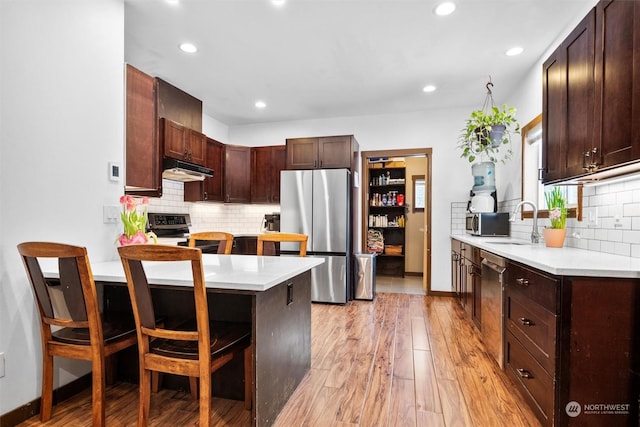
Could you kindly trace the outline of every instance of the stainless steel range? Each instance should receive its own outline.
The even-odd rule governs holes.
[[[148,213],[148,231],[154,232],[158,238],[158,242],[162,244],[187,245],[189,237],[191,222],[190,217],[188,213],[182,213],[178,214],[172,213]]]

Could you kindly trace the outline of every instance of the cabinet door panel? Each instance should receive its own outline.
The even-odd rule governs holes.
[[[251,161],[251,154],[250,147],[225,145],[225,178],[224,182],[225,190],[225,202],[234,203],[246,203],[250,202],[250,185],[251,179],[250,175]]]
[[[286,167],[290,170],[294,169],[312,169],[316,167],[317,163],[317,155],[318,147],[317,149],[318,138],[298,138],[294,139],[288,139],[286,143],[287,157]]]
[[[255,147],[251,149],[251,203],[270,203],[271,189],[271,165],[272,151],[270,147]]]
[[[276,146],[272,148],[272,165],[273,177],[271,189],[271,203],[280,203],[280,183],[281,171],[286,169],[286,146]]]
[[[206,136],[203,134],[194,130],[190,130],[189,134],[188,161],[199,165],[206,166]]]
[[[204,199],[211,201],[224,201],[224,178],[225,170],[224,168],[225,152],[223,144],[210,138],[206,138],[206,166],[214,170],[214,176],[204,180],[205,190]]]
[[[186,144],[186,139],[188,130],[182,126],[172,121],[163,118],[161,121],[162,132],[164,143],[165,156],[182,160],[186,160],[188,155]]]
[[[595,19],[595,10],[592,10],[571,34],[563,44],[566,56],[566,71],[567,93],[566,112],[567,168],[565,176],[576,176],[589,172],[583,168],[591,162],[592,150],[595,146],[593,135],[593,116],[594,112],[593,87],[593,71],[595,63],[594,35]],[[585,158],[585,152],[589,152],[589,157]]]
[[[127,193],[140,194],[158,197],[162,195],[161,163],[162,150],[159,143],[156,108],[156,82],[154,78],[127,64],[126,69],[126,149],[125,153],[126,181],[125,188]]]
[[[565,65],[562,48],[558,48],[546,62],[543,66],[543,157],[544,182],[549,182],[562,178],[565,171],[566,154],[565,143],[565,130],[563,117],[565,113]]]
[[[595,131],[600,140],[600,153],[597,157],[601,166],[606,167],[636,159],[637,153],[633,153],[633,122],[632,111],[634,100],[634,86],[639,87],[640,83],[632,78],[634,70],[634,11],[639,8],[635,2],[624,1],[598,2],[597,9],[597,27],[596,52],[602,52],[597,57],[595,72],[596,96],[596,106]]]
[[[343,137],[322,137],[318,139],[318,168],[350,168],[353,154],[351,148],[350,137],[345,136]]]

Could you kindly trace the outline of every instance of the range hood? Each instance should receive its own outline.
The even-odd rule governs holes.
[[[164,158],[163,165],[163,171],[162,178],[170,180],[183,182],[202,181],[207,177],[213,177],[214,174],[214,170],[198,165],[180,160],[169,158]]]

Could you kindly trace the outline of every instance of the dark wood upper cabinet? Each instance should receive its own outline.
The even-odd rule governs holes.
[[[639,159],[640,154],[640,6],[637,1],[600,1],[596,7],[596,42],[595,51],[599,53],[596,57],[595,76],[595,111],[594,130],[598,143],[596,157],[598,167],[608,167]]]
[[[158,118],[166,118],[175,122],[189,129],[202,132],[202,101],[161,79],[156,77],[158,96]]]
[[[354,152],[358,152],[358,143],[352,135],[345,136],[336,136],[305,138],[295,138],[286,140],[287,153],[286,156],[286,168],[289,169],[344,168],[352,169],[354,165]]]
[[[635,1],[615,0],[602,0],[587,15],[543,65],[543,181],[547,183],[556,182],[591,174],[600,170],[614,168],[640,159],[640,3]]]
[[[565,143],[564,130],[565,120],[549,119],[555,117],[563,117],[565,109],[565,64],[561,46],[543,63],[543,119],[543,133],[543,142],[544,146],[542,163],[545,181],[554,181],[562,178],[566,169],[565,160]]]
[[[229,145],[225,145],[225,166],[224,183],[225,193],[224,202],[231,203],[249,203],[251,199],[250,184],[251,186],[251,147]]]
[[[200,133],[202,129],[202,102],[198,99],[162,80],[148,75],[127,64],[126,69],[126,129],[125,168],[126,172],[125,193],[130,194],[157,197],[162,196],[162,163],[164,155],[164,144],[165,140],[159,119],[165,118],[193,131],[188,132],[171,127],[172,145],[182,143],[182,154],[186,145],[192,157],[192,163],[205,164],[205,153],[204,136]]]
[[[206,167],[214,170],[214,176],[206,178],[203,181],[189,182],[184,183],[184,201],[194,202],[197,201],[224,201],[224,177],[225,145],[213,139],[206,137]]]
[[[566,125],[565,129],[566,145],[566,176],[577,176],[585,173],[586,153],[594,148],[593,130],[592,126],[593,120],[593,73],[595,58],[594,44],[595,12],[593,9],[573,31],[562,45],[566,63]]]
[[[162,148],[159,143],[158,130],[158,123],[156,111],[156,79],[127,64],[126,69],[126,133],[125,156],[125,193],[158,197],[162,196]]]
[[[570,34],[543,66],[543,160],[545,169],[544,180],[549,182],[586,173],[586,153],[591,151],[594,146],[592,122],[594,113],[593,104],[593,71],[595,60],[594,38],[595,30],[595,9],[593,9]]]
[[[165,156],[178,159],[205,166],[206,162],[206,136],[197,131],[188,128],[165,118],[161,118],[161,126],[164,144]]]
[[[286,146],[275,146],[255,147],[251,148],[251,203],[280,203],[280,172],[285,169],[286,157]]]

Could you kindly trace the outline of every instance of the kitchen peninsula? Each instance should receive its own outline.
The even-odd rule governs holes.
[[[280,411],[310,368],[311,336],[311,269],[324,261],[320,258],[280,257],[242,255],[223,255],[203,254],[205,283],[209,293],[209,308],[211,320],[246,321],[252,324],[253,366],[252,374],[253,390],[252,418],[254,426],[268,426],[273,424]],[[153,289],[156,309],[165,314],[167,323],[187,314],[194,309],[192,294],[184,291],[192,287],[190,263],[173,263],[153,266],[147,270],[148,280]],[[105,312],[116,312],[129,304],[125,277],[120,260],[91,264],[95,283],[104,287]],[[214,384],[213,394],[232,398],[235,391],[242,391],[242,372],[237,375],[226,375]],[[58,276],[56,264],[42,263],[45,276],[53,278]]]

